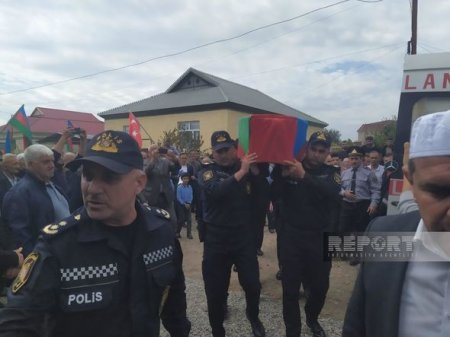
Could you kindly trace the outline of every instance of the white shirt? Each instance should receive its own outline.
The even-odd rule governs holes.
[[[374,169],[371,167],[371,165],[366,166],[373,171],[375,174],[380,184],[381,184],[382,180],[382,176],[384,172],[384,166],[380,165],[376,166],[378,167]]]
[[[450,257],[438,244],[434,233],[430,235],[425,226],[423,220],[421,220],[413,240],[414,244],[414,255],[407,268],[404,281],[400,305],[399,318],[399,332],[398,337],[448,337],[450,334]],[[436,235],[444,235],[440,233]]]

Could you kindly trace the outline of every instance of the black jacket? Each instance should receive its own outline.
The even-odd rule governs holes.
[[[271,174],[274,180],[274,198],[281,201],[281,212],[283,215],[283,224],[287,230],[322,232],[326,230],[331,230],[337,220],[336,209],[339,209],[340,175],[339,170],[335,167],[323,164],[320,167],[313,169],[304,168],[306,173],[303,179],[297,179],[285,178],[281,176],[281,169],[278,165]]]
[[[8,251],[0,250],[0,276],[7,271],[7,269],[11,268],[18,267],[19,261],[17,254],[13,251]]]
[[[361,266],[347,310],[343,328],[343,337],[394,337],[398,335],[399,313],[404,280],[408,264],[408,262],[364,262]],[[417,211],[400,215],[381,217],[376,218],[368,225],[368,232],[416,232],[420,219],[420,213]]]
[[[190,324],[186,317],[186,301],[181,249],[167,220],[159,209],[150,209],[137,205],[138,215],[134,243],[131,251],[127,250],[121,240],[114,235],[102,224],[89,218],[84,208],[77,211],[70,217],[59,223],[45,227],[34,251],[28,258],[32,266],[28,272],[29,277],[21,287],[22,278],[18,277],[11,287],[8,297],[8,306],[0,312],[0,336],[46,336],[139,337],[159,337],[160,325],[160,314],[166,329],[170,332],[172,337],[184,337],[189,335]]]
[[[211,226],[231,229],[234,228],[249,228],[251,217],[251,208],[253,204],[252,184],[251,179],[249,174],[238,182],[233,176],[240,168],[240,160],[233,165],[228,167],[222,167],[215,163],[209,165],[199,174],[199,183],[204,194],[203,207],[203,218],[208,228]]]

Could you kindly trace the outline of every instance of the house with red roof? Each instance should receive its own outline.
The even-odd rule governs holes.
[[[88,138],[104,130],[104,122],[91,113],[73,111],[40,107],[36,107],[28,117],[28,121],[33,135],[33,143],[42,143],[51,146],[58,140],[61,133],[67,126],[69,120],[75,128],[80,128],[86,130]],[[13,139],[15,140],[17,148],[22,152],[23,148],[22,135],[14,130],[13,131]],[[5,132],[1,132],[0,141],[0,147],[4,148],[5,136]],[[6,124],[0,127],[2,131],[6,129]],[[78,143],[76,136],[73,140],[74,144]]]

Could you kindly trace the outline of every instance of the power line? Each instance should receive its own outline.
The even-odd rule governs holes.
[[[10,91],[5,93],[0,93],[1,96],[38,89],[64,83],[96,76],[103,74],[125,69],[133,67],[154,61],[171,57],[177,56],[196,50],[209,46],[235,40],[255,32],[279,25],[296,20],[316,12],[339,5],[351,0],[343,0],[332,4],[317,8],[308,12],[286,19],[269,24],[261,26],[237,35],[230,37],[217,40],[172,53],[167,54],[155,57],[135,63],[115,68],[84,75],[63,80],[32,87]],[[358,0],[357,1],[365,2],[366,1]]]

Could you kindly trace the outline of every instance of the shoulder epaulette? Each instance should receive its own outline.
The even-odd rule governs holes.
[[[44,227],[41,231],[42,235],[45,237],[50,237],[55,236],[66,231],[70,228],[74,227],[77,224],[82,220],[82,215],[80,212],[76,212],[64,219],[59,222],[50,224]]]
[[[149,213],[155,216],[169,220],[170,218],[170,214],[165,210],[160,208],[147,206],[145,207],[149,212]]]

